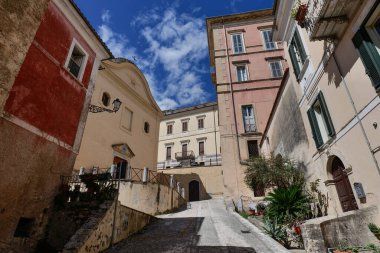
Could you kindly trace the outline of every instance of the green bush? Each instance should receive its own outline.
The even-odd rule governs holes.
[[[302,188],[305,183],[304,172],[299,168],[300,166],[289,159],[283,157],[279,155],[275,156],[271,155],[270,157],[261,156],[252,158],[248,161],[248,166],[245,172],[245,181],[248,186],[254,191],[258,188],[262,187],[266,189],[275,188],[288,188],[295,185]]]
[[[310,197],[304,194],[302,190],[299,186],[292,186],[288,188],[279,188],[268,194],[268,196],[264,199],[269,202],[269,204],[266,209],[265,216],[271,220],[277,219],[280,223],[288,225],[290,227],[296,222],[305,220],[310,214]]]

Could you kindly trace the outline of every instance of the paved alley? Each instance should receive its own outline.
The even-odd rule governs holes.
[[[107,251],[107,253],[131,252],[135,253],[142,252],[219,252],[276,253],[288,252],[284,248],[260,231],[246,220],[240,218],[237,214],[229,212],[226,208],[222,197],[196,202],[192,202],[190,207],[186,210],[171,214],[158,216],[160,219],[147,227],[144,231],[116,245]]]

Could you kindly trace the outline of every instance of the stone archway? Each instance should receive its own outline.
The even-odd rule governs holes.
[[[346,169],[343,163],[338,157],[334,156],[332,159],[331,164],[331,170],[330,170],[336,189],[339,200],[340,201],[343,212],[345,212],[358,209],[358,206],[353,192],[352,187],[347,174]]]
[[[192,180],[189,184],[189,201],[199,201],[200,199],[200,183],[196,180]]]

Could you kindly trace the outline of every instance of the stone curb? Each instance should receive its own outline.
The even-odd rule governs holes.
[[[260,240],[274,250],[273,251],[273,252],[280,253],[291,253],[279,243],[264,233],[258,228],[247,220],[242,217],[231,208],[228,208],[228,211],[234,216],[244,225],[252,231],[257,234]]]

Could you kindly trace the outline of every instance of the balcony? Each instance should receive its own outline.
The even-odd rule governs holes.
[[[251,133],[256,132],[256,124],[245,124],[244,127],[245,133]]]
[[[193,160],[195,159],[195,155],[193,151],[188,151],[184,152],[179,152],[175,153],[175,157],[177,161],[189,160]]]
[[[362,1],[360,0],[309,0],[307,4],[307,12],[304,21],[304,25],[309,35],[311,41],[318,40],[322,40],[335,41],[341,38],[346,29],[349,22],[355,15]]]

